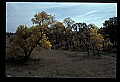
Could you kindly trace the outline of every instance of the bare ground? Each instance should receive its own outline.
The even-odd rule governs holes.
[[[32,77],[49,78],[116,78],[116,56],[114,57],[111,56],[111,54],[114,55],[116,54],[110,53],[105,54],[107,53],[102,53],[101,57],[93,56],[92,55],[90,56],[86,55],[87,52],[79,52],[56,50],[50,50],[35,48],[31,55],[31,59],[29,61],[22,65],[6,64],[6,76],[11,77]]]

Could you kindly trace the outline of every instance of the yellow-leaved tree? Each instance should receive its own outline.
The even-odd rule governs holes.
[[[37,46],[39,46],[43,48],[45,48],[51,50],[51,46],[52,46],[50,41],[48,40],[48,36],[47,38],[45,34],[43,34],[42,38],[39,43],[41,44]]]
[[[102,50],[103,48],[103,43],[102,43],[104,40],[103,36],[99,33],[98,34],[98,29],[95,25],[95,27],[92,27],[90,30],[90,44],[92,45],[93,55],[97,55],[100,56],[99,52],[99,50]],[[95,53],[95,49],[96,51],[97,49],[98,53]],[[89,54],[89,51],[88,52]]]
[[[103,48],[103,43],[102,43],[104,40],[103,36],[99,33],[98,32],[98,28],[96,27],[92,28],[91,27],[90,37],[91,35],[90,40],[91,38],[91,42],[95,48],[96,47],[98,50],[102,50]]]
[[[34,18],[31,19],[33,23],[38,24],[29,28],[28,27],[23,25],[19,25],[19,26],[16,31],[16,34],[13,39],[12,37],[10,41],[12,42],[11,49],[11,57],[16,58],[14,59],[19,59],[19,57],[23,57],[21,58],[25,60],[25,61],[29,59],[31,54],[33,50],[39,43],[41,40],[41,47],[47,48],[51,48],[52,45],[51,44],[47,38],[46,37],[45,33],[48,28],[48,25],[51,24],[52,24],[52,19],[50,14],[49,16],[46,12],[42,11],[44,12],[39,12],[39,13],[34,15]]]

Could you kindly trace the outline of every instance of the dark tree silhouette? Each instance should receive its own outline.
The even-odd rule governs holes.
[[[103,31],[102,32],[106,33],[104,35],[105,39],[107,36],[113,44],[113,47],[116,47],[117,45],[117,17],[112,17],[114,18],[109,18],[109,20],[105,20],[105,22],[103,24],[104,28],[103,26]]]

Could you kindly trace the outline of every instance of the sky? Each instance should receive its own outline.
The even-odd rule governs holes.
[[[83,22],[87,23],[87,25],[91,23],[95,24],[99,28],[103,26],[104,21],[109,19],[111,17],[117,17],[117,3],[84,3],[76,2],[78,3],[72,2],[6,2],[6,32],[15,32],[17,28],[20,24],[25,25],[29,27],[31,27],[33,25],[31,20],[34,16],[36,14],[40,12],[44,11],[48,14],[55,15],[55,20],[57,20],[61,22],[63,22],[64,19],[69,17],[77,23],[81,22],[82,24]]]

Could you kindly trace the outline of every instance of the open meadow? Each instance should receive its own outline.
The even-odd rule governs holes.
[[[30,58],[29,61],[25,62],[23,65],[19,64],[17,65],[13,63],[7,62],[6,67],[6,76],[18,77],[32,77],[49,78],[116,78],[116,57],[114,53],[101,52],[101,57],[90,55],[91,56],[86,55],[87,52],[68,51],[62,50],[49,50],[45,49],[35,48],[32,53]],[[7,50],[6,51],[7,53]]]

